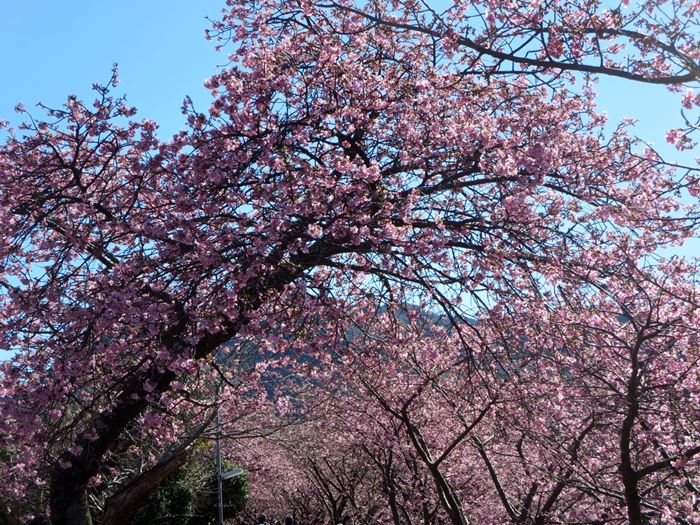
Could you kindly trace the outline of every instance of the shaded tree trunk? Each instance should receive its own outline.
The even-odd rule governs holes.
[[[173,455],[137,477],[107,500],[104,514],[101,525],[120,525],[128,523],[129,518],[137,509],[141,507],[152,492],[165,480],[180,469],[187,461],[189,454],[189,449],[184,449]]]
[[[92,525],[87,508],[87,487],[90,479],[99,471],[105,454],[116,441],[127,426],[143,413],[150,404],[146,401],[149,393],[143,388],[147,380],[153,385],[155,394],[167,392],[177,375],[154,364],[141,376],[132,379],[119,395],[114,406],[99,414],[92,424],[98,435],[96,440],[84,433],[74,441],[83,451],[76,456],[65,450],[54,467],[51,482],[50,506],[53,525]],[[357,250],[359,245],[349,245],[347,239],[339,239],[331,245],[320,240],[306,253],[297,255],[286,262],[281,261],[281,250],[275,250],[266,263],[277,269],[251,284],[239,293],[239,314],[237,318],[226,323],[218,332],[209,334],[192,347],[186,340],[190,321],[184,312],[176,324],[162,334],[161,340],[164,346],[173,349],[174,354],[191,351],[195,359],[203,359],[211,355],[216,349],[236,336],[249,321],[248,313],[258,310],[269,294],[280,290],[297,279],[306,269],[314,266],[320,259],[353,250]],[[70,465],[67,469],[60,466],[61,461]]]

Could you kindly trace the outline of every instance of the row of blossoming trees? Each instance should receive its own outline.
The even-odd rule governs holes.
[[[320,515],[332,522],[351,514],[359,523],[470,524],[620,523],[636,515],[639,523],[691,523],[697,518],[698,434],[698,319],[690,288],[675,289],[640,273],[613,284],[625,288],[576,297],[576,308],[548,306],[547,314],[529,311],[513,319],[513,312],[500,312],[459,334],[425,318],[425,314],[376,316],[366,324],[362,335],[354,335],[334,364],[327,367],[322,399],[316,389],[308,402],[316,409],[291,428],[230,450],[254,469],[255,507],[282,510],[292,508],[308,522]]]
[[[608,76],[663,85],[682,93],[683,123],[666,136],[679,150],[692,150],[699,93],[698,2],[679,0],[605,6],[595,0],[528,2],[459,1],[446,6],[421,1],[232,0],[210,32],[232,61],[208,82],[215,102],[202,113],[186,100],[187,129],[165,141],[157,138],[155,122],[133,120],[135,111],[101,85],[92,104],[74,98],[8,134],[0,153],[0,347],[13,355],[1,365],[0,426],[2,493],[8,519],[43,519],[58,524],[126,523],[131,512],[211,434],[217,405],[226,435],[247,445],[238,450],[271,506],[283,494],[312,514],[323,506],[334,520],[349,508],[361,519],[399,523],[692,523],[697,520],[698,420],[697,273],[692,264],[657,255],[698,232],[698,169],[667,162],[631,134],[629,126],[605,127],[605,117],[595,112],[595,76]],[[224,359],[223,345],[232,341],[249,349]]]

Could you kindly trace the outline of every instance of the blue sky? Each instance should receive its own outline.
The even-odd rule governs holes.
[[[225,0],[0,0],[0,47],[0,72],[4,80],[0,85],[0,118],[15,120],[13,108],[18,101],[30,106],[39,101],[58,106],[69,93],[88,97],[91,84],[107,80],[113,61],[120,65],[121,89],[143,117],[155,119],[161,126],[163,132],[169,133],[179,128],[183,120],[179,110],[183,97],[189,94],[203,109],[210,99],[202,84],[227,58],[214,50],[214,44],[204,38],[203,33],[209,24],[205,17],[217,17]],[[678,95],[670,94],[660,87],[609,79],[601,82],[600,105],[615,122],[624,116],[633,116],[639,119],[638,135],[647,140],[654,142],[668,153],[673,151],[663,146],[663,135],[666,128],[680,125]]]
[[[0,47],[0,72],[4,80],[0,85],[0,118],[14,119],[13,107],[18,101],[30,106],[38,102],[59,105],[69,93],[88,97],[91,83],[107,80],[112,62],[120,64],[121,90],[127,93],[129,101],[139,109],[142,116],[156,120],[167,133],[176,130],[182,122],[179,110],[184,95],[189,95],[204,108],[209,96],[201,83],[226,61],[225,54],[215,52],[213,43],[204,38],[203,33],[208,24],[204,17],[217,17],[225,0],[0,0]],[[644,138],[662,145],[664,129],[680,123],[677,95],[668,94],[660,87],[607,79],[601,83],[601,108],[607,110],[614,121],[626,115],[640,119],[639,134]]]
[[[205,16],[216,18],[225,1],[218,0],[0,0],[0,73],[3,79],[0,85],[0,119],[16,120],[13,108],[19,101],[30,107],[39,101],[55,106],[60,105],[68,94],[89,97],[93,82],[107,82],[112,63],[119,62],[121,84],[120,93],[126,93],[130,103],[138,108],[140,116],[156,120],[168,134],[181,126],[183,118],[179,111],[184,96],[188,95],[208,106],[208,94],[201,84],[225,61],[225,55],[214,50],[214,44],[204,38],[204,29],[210,26]]]

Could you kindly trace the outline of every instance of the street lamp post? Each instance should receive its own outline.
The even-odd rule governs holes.
[[[221,450],[220,435],[221,431],[220,424],[219,411],[217,406],[215,418],[216,432],[215,449],[216,447],[216,468],[218,511],[218,521],[219,525],[224,525],[223,487],[223,481],[237,477],[243,474],[243,469],[237,467],[228,471],[222,472],[222,465]]]
[[[216,428],[216,468],[217,488],[218,510],[218,521],[219,525],[224,525],[223,504],[222,468],[220,436],[220,425],[219,410],[217,405],[215,420]]]

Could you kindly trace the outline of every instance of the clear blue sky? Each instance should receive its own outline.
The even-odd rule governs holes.
[[[58,106],[69,93],[87,97],[93,82],[107,80],[112,62],[120,64],[121,89],[142,116],[156,120],[165,132],[175,131],[182,122],[179,110],[183,97],[189,95],[204,108],[208,101],[208,92],[201,86],[204,80],[226,61],[225,55],[214,50],[214,44],[204,38],[203,33],[208,24],[206,16],[216,18],[225,1],[220,0],[0,0],[0,49],[0,72],[4,80],[0,85],[0,118],[14,120],[13,107],[18,101],[30,106],[39,101]],[[638,135],[661,146],[665,129],[680,124],[678,96],[666,93],[663,88],[614,80],[604,80],[601,84],[601,105],[615,121],[624,116],[634,116],[640,120]]]
[[[204,17],[216,18],[225,2],[219,0],[0,0],[0,77],[0,119],[16,120],[13,110],[16,103],[23,102],[28,108],[40,100],[48,105],[60,105],[68,94],[90,97],[90,88],[94,82],[107,82],[112,63],[119,62],[121,83],[120,92],[126,93],[130,103],[138,108],[141,116],[156,120],[168,134],[181,126],[183,118],[179,111],[184,95],[190,95],[195,101],[200,100],[203,108],[208,107],[208,94],[201,84],[225,61],[225,55],[214,50],[214,43],[204,39],[204,31],[210,24]]]

